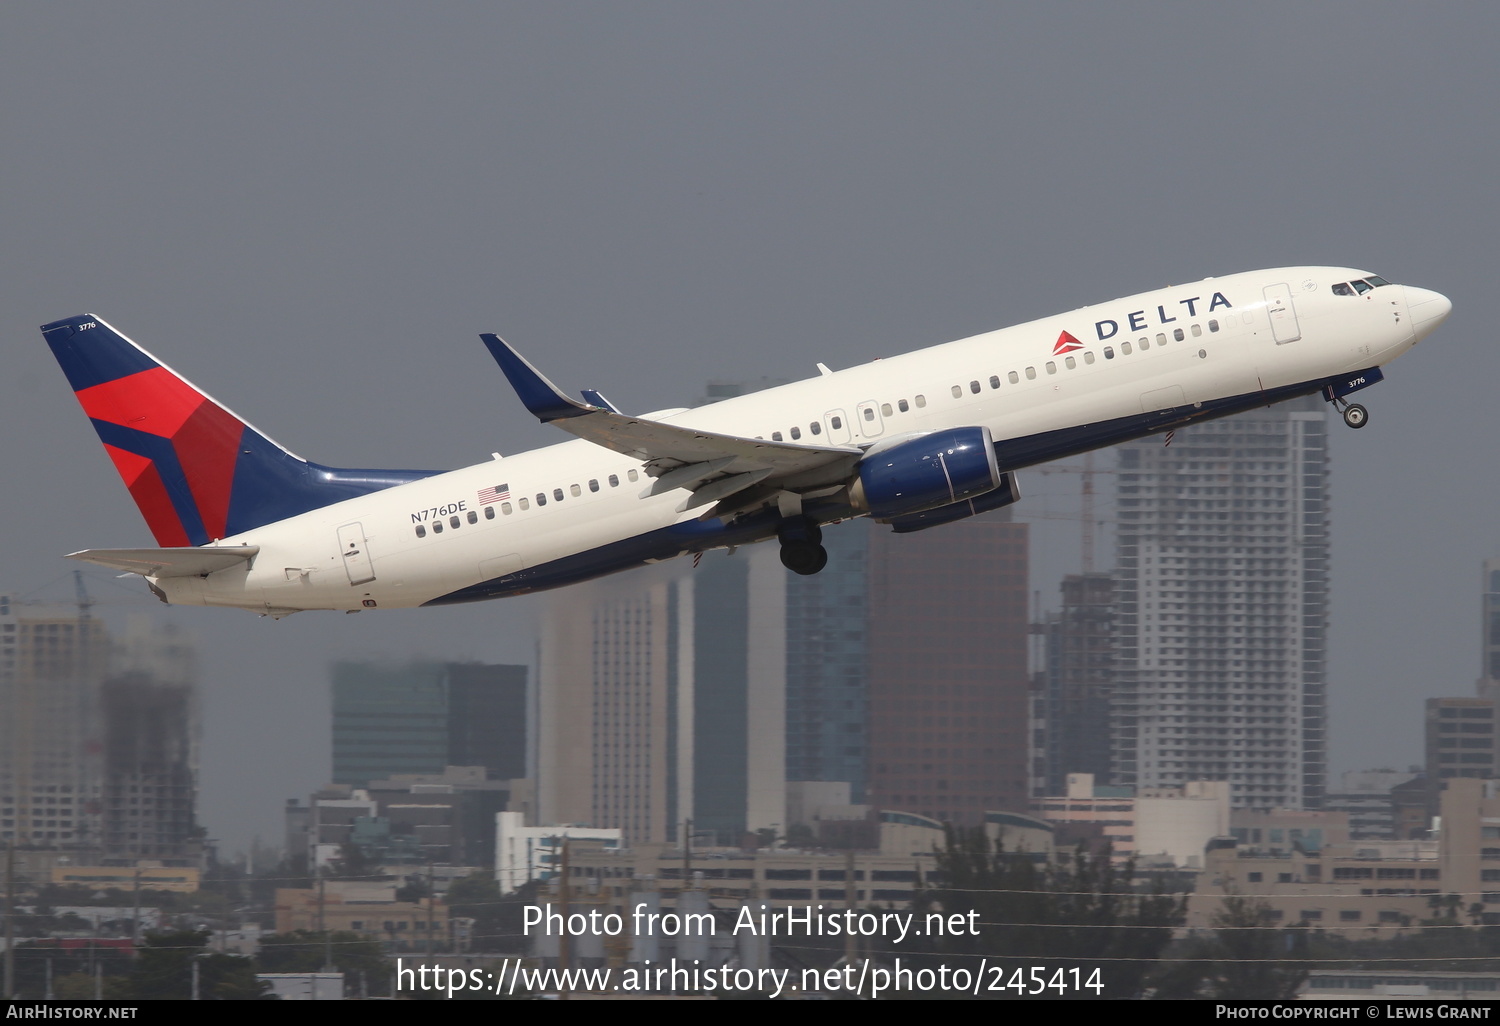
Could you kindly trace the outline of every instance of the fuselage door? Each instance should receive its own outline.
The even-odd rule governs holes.
[[[877,438],[883,431],[883,423],[878,403],[874,401],[867,401],[859,404],[857,410],[857,414],[859,429],[864,438]]]
[[[1266,308],[1276,345],[1297,341],[1301,337],[1300,330],[1289,285],[1283,283],[1265,287],[1263,291],[1266,302]]]
[[[824,415],[824,424],[828,441],[833,444],[847,444],[851,438],[850,426],[845,413],[842,409],[827,411]]]
[[[350,585],[359,585],[374,580],[375,576],[367,548],[367,543],[361,524],[356,522],[339,527],[337,533],[343,561],[349,578]]]

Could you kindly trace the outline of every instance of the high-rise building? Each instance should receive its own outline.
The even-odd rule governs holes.
[[[170,629],[161,630],[142,618],[131,622],[124,633],[113,638],[83,603],[74,614],[32,612],[0,597],[0,838],[34,849],[68,850],[74,862],[126,864],[145,858],[179,866],[202,861],[202,832],[196,821],[199,723],[196,664],[191,643]]]
[[[1043,795],[1065,794],[1069,775],[1088,773],[1097,784],[1110,785],[1110,717],[1114,669],[1114,578],[1106,573],[1067,575],[1061,585],[1062,610],[1049,615],[1041,627],[1046,649],[1042,685],[1045,717]]]
[[[696,569],[684,564],[637,572],[620,579],[592,582],[549,596],[541,649],[537,787],[539,822],[620,829],[629,844],[677,841],[688,820],[700,841],[735,845],[759,829],[784,827],[785,787],[786,574],[772,546],[735,551],[706,553]]]
[[[1329,557],[1327,427],[1321,401],[1308,398],[1124,445],[1119,449],[1118,487],[1117,654],[1113,705],[1114,781],[1139,787],[1174,786],[1196,779],[1228,781],[1235,807],[1318,808],[1326,785],[1325,671]]]
[[[27,846],[99,848],[102,843],[100,813],[104,778],[102,761],[98,758],[101,731],[98,687],[108,670],[109,640],[103,624],[82,611],[72,614],[28,614],[8,597],[0,597],[0,839]]]
[[[869,562],[868,553],[871,522],[864,518],[824,529],[822,542],[830,557],[827,566],[818,575],[788,580],[786,592],[786,778],[791,781],[847,782],[850,802],[864,803],[867,750],[866,680],[868,673]]]
[[[1482,634],[1481,673],[1479,683],[1482,692],[1486,687],[1500,691],[1500,557],[1484,560],[1483,570],[1481,624]]]
[[[981,826],[990,810],[1026,811],[1028,807],[1029,708],[1027,579],[1028,531],[999,512],[902,537],[878,528],[872,531],[869,552],[868,703],[869,708],[867,802],[881,809],[911,812],[958,825]]]
[[[364,788],[370,781],[402,775],[442,774],[448,766],[484,766],[490,779],[517,779],[525,776],[527,725],[526,666],[415,661],[407,664],[335,663],[332,669],[333,732],[333,782]]]

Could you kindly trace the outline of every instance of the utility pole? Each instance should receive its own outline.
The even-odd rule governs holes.
[[[133,906],[132,929],[132,945],[137,946],[140,941],[140,895],[141,873],[138,861],[133,876]]]
[[[559,940],[559,999],[566,998],[567,994],[563,984],[570,964],[571,950],[569,933],[566,927],[570,914],[570,878],[571,874],[569,840],[565,834],[562,840],[561,869],[562,878],[559,893],[560,910],[564,927]]]
[[[14,953],[14,922],[15,906],[14,883],[14,840],[7,843],[7,859],[5,897],[6,904],[5,917],[4,992],[6,1000],[15,1000],[14,982],[15,978]]]
[[[855,878],[855,855],[852,848],[846,851],[846,908],[852,916],[857,910],[857,890]],[[846,966],[853,966],[858,954],[858,947],[854,931],[846,931],[845,962]]]
[[[322,972],[330,973],[335,971],[331,955],[331,933],[327,930],[325,910],[325,888],[326,878],[321,869],[318,879],[317,920],[318,929],[322,935],[324,944],[324,962]]]
[[[433,880],[433,867],[430,861],[427,868],[427,884],[428,888],[427,905],[426,955],[430,958],[433,953],[434,941],[434,932],[435,898]]]

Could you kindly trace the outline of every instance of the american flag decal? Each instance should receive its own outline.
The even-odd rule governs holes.
[[[482,506],[509,499],[510,493],[508,484],[499,484],[499,485],[482,489],[477,494],[477,498]]]

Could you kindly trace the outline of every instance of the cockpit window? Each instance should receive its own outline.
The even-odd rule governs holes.
[[[1349,283],[1338,283],[1333,285],[1331,290],[1334,295],[1345,296],[1351,296],[1355,294]]]
[[[1374,286],[1367,282],[1361,279],[1357,279],[1351,282],[1355,290],[1361,294],[1372,290]]]
[[[1366,279],[1372,286],[1379,287],[1388,285],[1391,283],[1386,280],[1377,276],[1370,276]]]

